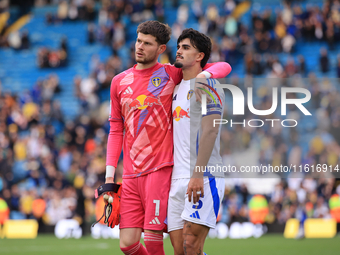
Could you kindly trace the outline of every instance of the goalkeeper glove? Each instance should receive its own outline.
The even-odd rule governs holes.
[[[113,228],[117,225],[119,225],[120,219],[120,209],[121,187],[121,183],[109,183],[107,184],[102,185],[97,189],[95,191],[95,198],[97,198],[102,194],[106,192],[103,197],[105,202],[104,211],[102,217],[92,225],[92,227],[97,223],[104,217],[104,222],[108,227]]]

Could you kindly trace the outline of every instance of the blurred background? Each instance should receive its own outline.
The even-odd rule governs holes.
[[[305,106],[312,113],[312,117],[305,116],[296,108],[288,108],[287,118],[298,119],[298,127],[285,129],[280,126],[260,128],[224,126],[221,138],[224,164],[240,165],[250,154],[254,164],[288,165],[325,164],[334,168],[339,164],[340,147],[340,86],[340,0],[286,0],[259,0],[255,1],[219,0],[204,1],[164,0],[67,0],[0,0],[0,225],[7,219],[37,219],[40,232],[53,232],[56,224],[62,219],[75,219],[81,225],[83,233],[90,233],[90,226],[102,213],[102,200],[94,200],[94,189],[104,182],[107,144],[110,82],[115,75],[134,65],[134,46],[137,25],[141,22],[152,19],[167,23],[172,27],[172,36],[165,53],[160,56],[160,63],[173,63],[176,51],[176,42],[183,29],[191,27],[210,36],[213,46],[210,62],[225,61],[231,64],[233,70],[227,79],[228,83],[237,85],[246,93],[248,87],[254,87],[254,105],[256,109],[270,109],[272,87],[286,86],[307,88],[313,96]],[[301,224],[308,218],[333,218],[340,223],[340,180],[332,173],[311,173],[304,170],[295,174],[267,175],[259,180],[256,175],[238,176],[228,175],[226,179],[226,190],[218,220],[230,226],[233,222],[250,222],[264,224],[267,231],[283,233],[286,222],[292,218],[297,218]],[[228,93],[224,118],[243,121],[231,116],[232,101]],[[115,179],[121,182],[122,166],[121,160],[117,167]],[[256,118],[246,110],[245,120]],[[265,118],[281,118],[279,112]]]

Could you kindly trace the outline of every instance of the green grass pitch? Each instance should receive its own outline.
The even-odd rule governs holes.
[[[288,255],[340,255],[340,236],[330,239],[306,239],[300,240],[286,239],[281,235],[276,235],[272,234],[263,236],[257,239],[253,238],[233,240],[228,238],[223,240],[217,239],[207,239],[204,251],[209,255]],[[115,239],[94,239],[89,236],[84,237],[80,239],[58,239],[52,235],[40,235],[35,239],[0,239],[0,255],[14,255],[18,254],[33,255],[41,255],[45,254],[52,255],[86,255],[101,254],[110,255],[122,254],[119,248],[119,240]],[[173,253],[169,237],[164,242],[165,251],[167,255]]]

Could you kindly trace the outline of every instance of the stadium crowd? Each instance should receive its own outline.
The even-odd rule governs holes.
[[[257,88],[258,102],[254,105],[255,109],[269,109],[272,104],[272,86],[294,86],[308,88],[312,95],[307,109],[314,113],[309,117],[304,116],[296,106],[290,107],[287,117],[298,121],[297,127],[285,128],[280,123],[264,125],[260,128],[254,128],[247,124],[243,127],[239,125],[228,126],[223,128],[221,136],[221,149],[225,165],[234,165],[239,167],[245,164],[255,164],[250,160],[246,158],[250,154],[243,154],[250,151],[256,158],[255,165],[272,166],[298,166],[290,172],[281,172],[277,175],[248,173],[244,175],[229,174],[227,178],[227,185],[224,202],[224,208],[220,219],[226,223],[237,221],[248,221],[250,193],[247,185],[261,185],[256,181],[242,180],[242,178],[274,178],[283,177],[275,182],[267,181],[271,184],[270,192],[265,195],[268,201],[269,213],[266,220],[267,223],[284,223],[290,218],[310,217],[315,218],[331,218],[328,202],[333,194],[340,194],[339,171],[330,170],[330,166],[339,168],[340,139],[339,134],[339,105],[340,93],[336,88],[339,80],[319,79],[312,75],[307,79],[303,79],[297,76],[291,79],[260,79],[256,78],[248,84],[262,84],[261,88]],[[238,118],[233,117],[227,107],[223,118],[229,120],[240,123],[255,119],[265,121],[265,119],[286,119],[277,112],[267,116],[257,116],[248,111],[245,115]],[[235,83],[235,79],[231,84],[237,84],[243,91],[247,89],[247,81]],[[318,164],[327,166],[327,170],[317,171],[310,166],[316,167]],[[308,141],[307,135],[312,133],[312,138]],[[257,122],[251,125],[262,125]],[[266,186],[262,191],[267,191]],[[240,158],[239,153],[244,156]],[[308,164],[308,168],[303,167]]]
[[[59,49],[55,50],[51,50],[45,47],[43,47],[39,48],[37,56],[37,61],[39,68],[53,68],[64,67],[67,65],[68,55],[67,39],[63,38],[61,41]]]
[[[95,218],[95,203],[93,190],[104,181],[107,134],[108,101],[103,102],[97,93],[108,88],[113,76],[134,64],[134,45],[127,45],[126,26],[150,19],[165,20],[163,1],[159,0],[110,1],[102,0],[98,15],[94,15],[93,1],[60,1],[57,16],[46,16],[46,22],[52,25],[63,20],[77,19],[96,22],[88,25],[88,42],[111,45],[113,54],[106,62],[101,62],[95,54],[90,63],[90,75],[86,78],[74,77],[75,96],[81,103],[81,113],[76,119],[66,121],[54,94],[60,92],[58,77],[53,75],[37,81],[30,91],[24,91],[20,94],[0,93],[0,195],[7,203],[11,211],[11,218],[37,218],[42,225],[55,225],[58,220],[66,218],[76,218],[83,222],[93,222]],[[304,8],[289,1],[284,1],[284,8],[279,11],[268,10],[252,13],[251,28],[241,22],[231,14],[241,4],[233,0],[225,0],[221,6],[210,4],[206,10],[200,1],[193,1],[191,5],[179,5],[177,0],[172,3],[177,9],[176,21],[172,26],[174,38],[186,26],[191,9],[199,25],[199,30],[213,38],[212,62],[227,61],[233,66],[243,59],[246,76],[243,80],[231,74],[231,84],[236,84],[244,91],[252,84],[258,83],[257,77],[266,77],[279,87],[284,85],[305,87],[311,91],[312,97],[308,105],[316,119],[309,124],[297,109],[291,108],[288,114],[299,119],[299,125],[286,131],[280,125],[273,128],[222,128],[222,154],[226,163],[232,161],[235,154],[256,147],[259,163],[275,165],[338,164],[340,152],[340,97],[337,80],[317,77],[307,69],[303,55],[298,58],[298,63],[291,57],[283,64],[277,54],[294,52],[296,43],[300,41],[327,41],[329,50],[333,54],[340,38],[340,4],[338,0],[326,1],[321,8],[311,6]],[[305,214],[309,217],[320,218],[330,217],[328,201],[332,194],[340,194],[340,183],[330,175],[316,176],[303,172],[298,175],[285,176],[265,195],[269,205],[268,223],[285,223],[287,219]],[[238,178],[230,178],[227,185],[220,220],[226,223],[249,220],[248,202],[252,195],[247,184]],[[270,109],[271,86],[257,88],[256,109]],[[327,49],[322,49],[320,55],[320,70],[325,73],[336,68],[340,78],[340,60],[335,67],[329,64]],[[43,49],[38,53],[39,67],[59,66],[45,54],[49,50]],[[130,48],[131,57],[125,60],[118,57],[117,52],[124,46]],[[170,48],[162,57],[161,62],[172,61],[175,53]],[[120,161],[116,171],[116,181],[121,180],[122,166]],[[309,144],[304,142],[306,132],[314,135]],[[228,106],[224,118],[230,117]],[[245,120],[253,117],[248,111]]]
[[[1,194],[8,204],[12,213],[11,218],[32,218],[36,209],[32,204],[36,199],[44,198],[46,210],[43,219],[44,224],[54,225],[60,219],[77,216],[83,219],[85,215],[93,218],[93,190],[104,177],[105,167],[106,131],[104,123],[97,122],[84,114],[74,121],[65,122],[58,101],[53,100],[53,90],[43,84],[56,77],[50,77],[41,84],[37,84],[32,91],[28,91],[21,96],[6,94],[1,95],[0,101],[1,109],[1,158],[0,162],[1,176],[0,182]]]
[[[57,14],[47,13],[46,16],[46,24],[51,25],[58,24],[67,21],[75,21],[79,20],[88,21],[94,21],[95,17],[96,17],[95,2],[94,0],[80,1],[69,1],[63,0],[61,1],[53,1],[58,4]],[[36,1],[36,6],[41,6],[45,4],[44,1],[40,1]]]

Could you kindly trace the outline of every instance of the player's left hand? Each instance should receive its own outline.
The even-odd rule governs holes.
[[[189,202],[191,202],[191,198],[193,198],[193,203],[195,204],[199,201],[200,197],[204,197],[203,178],[191,178],[189,182],[187,191],[188,197]]]

